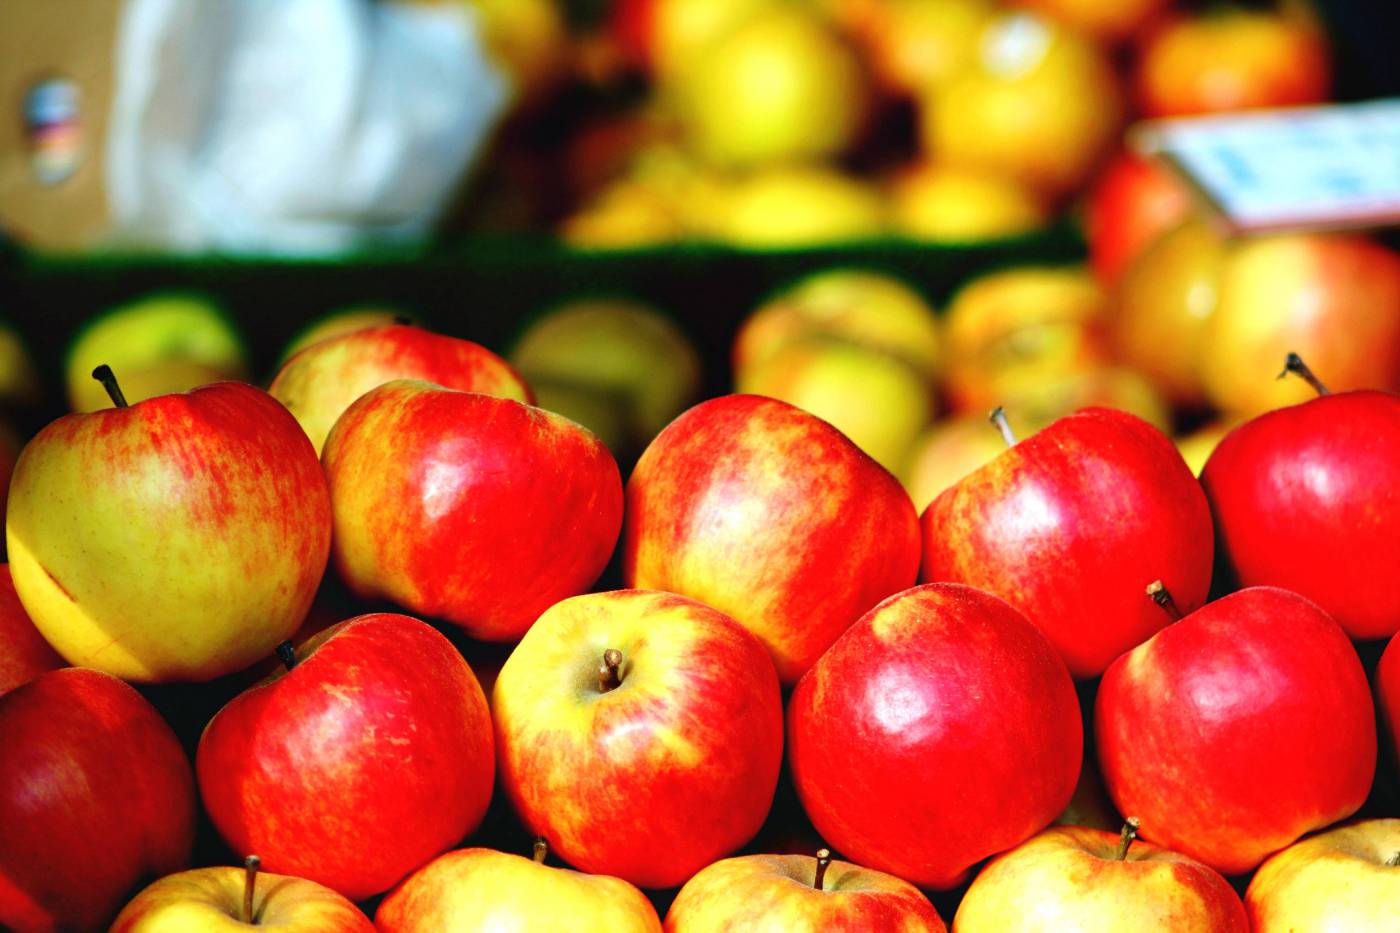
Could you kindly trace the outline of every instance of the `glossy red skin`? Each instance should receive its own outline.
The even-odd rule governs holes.
[[[783,684],[793,684],[852,622],[882,599],[915,583],[920,545],[916,510],[899,482],[831,425],[787,403],[752,395],[728,395],[699,404],[678,417],[646,449],[628,482],[622,571],[627,586],[679,592],[720,609],[756,633],[768,645]]]
[[[328,438],[323,460],[330,483],[335,521],[333,561],[352,591],[362,598],[386,597],[415,612],[451,621],[475,638],[493,641],[517,640],[544,610],[561,599],[584,592],[598,579],[615,547],[622,521],[623,492],[619,469],[605,445],[587,430],[561,416],[511,400],[444,389],[424,382],[391,382],[364,395],[345,412]]]
[[[1279,586],[1315,601],[1355,639],[1381,639],[1400,631],[1400,594],[1393,582],[1400,561],[1400,396],[1376,391],[1356,391],[1322,397],[1261,415],[1234,430],[1217,445],[1200,477],[1215,518],[1217,547],[1242,586]]]
[[[188,864],[194,837],[196,805],[191,767],[173,732],[151,705],[123,681],[99,671],[73,668],[46,673],[0,697],[0,928],[21,932],[61,929],[103,929],[143,880],[179,870]]]
[[[1115,285],[1127,267],[1154,239],[1187,217],[1193,204],[1189,189],[1166,168],[1148,158],[1125,149],[1113,158],[1100,175],[1089,196],[1085,220],[1091,267],[1100,281],[1107,286]]]
[[[1390,750],[1400,758],[1400,635],[1391,639],[1383,653],[1375,673],[1376,694],[1381,715],[1381,724],[1389,736]]]
[[[494,747],[485,699],[468,666],[444,636],[418,620],[392,613],[362,615],[334,627],[320,644],[308,643],[296,668],[236,696],[210,721],[199,743],[195,765],[202,799],[212,822],[235,853],[258,853],[267,871],[307,878],[357,901],[383,891],[475,830],[489,805],[494,771]]]
[[[47,671],[65,667],[68,663],[53,650],[38,631],[25,611],[16,594],[7,564],[0,564],[0,695]]]
[[[1080,768],[1083,734],[1077,698],[1066,667],[1041,633],[1012,607],[988,593],[955,583],[920,586],[891,597],[852,626],[797,685],[788,709],[789,762],[805,810],[831,846],[855,862],[890,873],[923,887],[945,889],[958,885],[978,861],[1018,844],[1048,825],[1072,798]]]
[[[1105,674],[1097,695],[1095,717],[1099,758],[1107,787],[1119,811],[1140,818],[1143,838],[1191,856],[1226,874],[1243,874],[1305,833],[1351,816],[1367,798],[1378,758],[1375,717],[1364,669],[1344,631],[1318,607],[1293,592],[1258,586],[1229,595],[1184,618],[1114,663]]]
[[[1168,623],[1169,618],[1143,594],[1148,584],[1162,579],[1184,613],[1205,603],[1212,569],[1211,518],[1203,490],[1169,439],[1143,420],[1118,410],[1089,408],[1062,419],[1016,445],[936,498],[923,513],[923,580],[960,582],[986,589],[1007,600],[1040,627],[1061,654],[1073,675],[1082,679],[1099,674],[1120,654],[1144,641]]]

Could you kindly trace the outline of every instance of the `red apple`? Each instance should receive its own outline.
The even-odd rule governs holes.
[[[386,890],[415,868],[455,844],[479,824],[491,798],[494,758],[490,720],[483,694],[467,664],[444,636],[414,618],[384,613],[359,616],[326,630],[299,650],[299,664],[235,697],[210,721],[199,742],[196,765],[202,799],[213,824],[235,852],[258,853],[269,870],[313,880],[355,901]]]
[[[945,933],[946,928],[926,896],[911,884],[891,875],[832,858],[825,849],[812,856],[756,854],[728,859],[710,865],[692,877],[677,894],[665,919],[666,933],[720,933],[763,930],[805,933],[842,930],[897,931],[904,933]]]
[[[372,390],[348,408],[327,440],[323,458],[334,508],[334,563],[350,589],[361,598],[387,597],[410,610],[456,623],[475,639],[517,640],[544,610],[560,599],[586,591],[600,575],[615,547],[622,520],[623,490],[617,465],[604,445],[590,432],[564,417],[516,401],[401,379]]]
[[[19,600],[12,582],[8,565],[0,563],[0,695],[45,672],[66,666],[64,659],[56,653],[35,627]]]
[[[1010,605],[986,592],[954,583],[915,587],[886,600],[848,629],[799,682],[788,708],[789,759],[799,796],[818,831],[852,859],[925,887],[950,888],[959,884],[976,862],[1020,843],[1049,824],[1071,799],[1080,767],[1083,736],[1077,698],[1066,668],[1044,636]]]
[[[1114,286],[1131,262],[1157,237],[1187,217],[1194,203],[1188,187],[1167,168],[1154,160],[1124,149],[1112,159],[1100,174],[1089,195],[1085,219],[1086,235],[1089,243],[1090,265],[1104,286]]]
[[[732,852],[756,835],[772,803],[782,758],[782,706],[776,672],[761,642],[728,616],[692,599],[667,593],[626,590],[575,597],[552,606],[526,634],[497,677],[492,700],[502,785],[529,830],[546,838],[561,857],[586,872],[613,875],[647,888],[675,887],[712,861]]]
[[[290,358],[275,375],[268,391],[292,412],[320,454],[332,426],[351,403],[370,390],[394,379],[419,379],[452,388],[533,403],[530,389],[507,361],[479,344],[412,326],[395,324],[363,329],[313,344]]]
[[[1154,579],[1163,579],[1188,612],[1203,604],[1207,595],[1212,568],[1211,519],[1204,493],[1168,437],[1144,421],[1118,410],[1091,408],[1059,420],[1013,447],[938,496],[922,515],[924,580],[962,582],[994,592],[1022,611],[1046,634],[1077,678],[1099,675],[1116,657],[1159,631],[1169,620],[1141,594]]]
[[[853,621],[885,597],[914,583],[919,555],[917,514],[899,482],[829,424],[784,402],[750,395],[730,395],[704,402],[681,415],[656,438],[639,461],[628,483],[623,562],[625,584],[689,595],[727,613],[760,637],[773,655],[781,681],[793,684]]]
[[[133,886],[145,878],[178,870],[188,863],[194,838],[196,806],[190,765],[173,732],[151,705],[129,686],[112,676],[95,670],[67,669],[47,672],[0,697],[0,897],[0,927],[17,932],[99,929],[109,922]]]
[[[1390,577],[1400,562],[1400,452],[1400,396],[1382,392],[1356,391],[1321,397],[1259,416],[1231,431],[1210,455],[1201,478],[1215,518],[1218,548],[1241,586],[1281,586],[1308,598],[1332,616],[1354,639],[1380,639],[1400,631],[1400,598]]]
[[[1395,929],[1400,901],[1400,819],[1369,819],[1311,836],[1270,857],[1253,876],[1244,898],[1254,933],[1293,933],[1299,931],[1377,931]]]
[[[1140,817],[1144,836],[1231,875],[1246,872],[1305,833],[1348,817],[1362,805],[1371,787],[1377,756],[1375,717],[1365,673],[1345,632],[1320,608],[1297,594],[1271,587],[1254,587],[1226,596],[1181,619],[1114,662],[1104,676],[1097,695],[1095,715],[1099,757],[1109,791],[1119,810]]]
[[[1382,723],[1388,733],[1391,751],[1400,756],[1400,646],[1400,635],[1390,639],[1382,655],[1375,674],[1376,690]]]

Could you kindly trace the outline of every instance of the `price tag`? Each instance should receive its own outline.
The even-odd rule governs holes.
[[[1241,232],[1372,227],[1400,224],[1400,98],[1361,103],[1226,114],[1154,121],[1135,127],[1129,141],[1136,149],[1163,159],[1186,177],[1231,227]]]

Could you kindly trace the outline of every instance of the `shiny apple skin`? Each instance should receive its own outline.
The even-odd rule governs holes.
[[[627,586],[676,592],[698,599],[733,617],[760,638],[770,650],[783,684],[793,684],[850,624],[880,600],[915,583],[919,554],[917,513],[898,481],[829,424],[784,402],[752,395],[730,395],[704,402],[683,413],[656,438],[639,461],[629,481],[623,539],[623,574]]]
[[[697,873],[680,889],[664,921],[666,933],[829,933],[833,931],[888,931],[902,933],[946,933],[946,927],[929,901],[917,888],[895,876],[836,859],[829,864],[821,890],[813,886],[817,862],[813,856],[757,854],[718,861]]]
[[[1061,654],[1074,677],[1096,677],[1120,654],[1147,639],[1170,621],[1143,593],[1154,580],[1163,580],[1183,611],[1192,611],[1206,601],[1212,568],[1212,521],[1202,489],[1168,438],[1146,422],[1118,410],[1091,408],[1059,420],[1016,445],[938,496],[923,513],[923,580],[967,583],[987,590],[1007,600],[1040,627]]]
[[[1249,933],[1250,929],[1241,900],[1227,880],[1214,869],[1178,853],[1142,842],[1133,842],[1125,860],[1116,860],[1120,835],[1090,828],[1065,826],[1048,829],[1018,847],[993,859],[977,876],[961,901],[953,925],[954,933],[1036,933],[1065,930],[1087,933],[1160,930],[1175,933]]]
[[[152,706],[127,684],[103,672],[75,668],[47,672],[0,697],[0,898],[0,928],[23,933],[60,929],[95,930],[109,922],[133,887],[145,878],[177,871],[188,864],[195,834],[196,804],[191,766],[173,732]]]
[[[66,666],[67,662],[55,652],[39,632],[25,611],[16,593],[7,564],[0,564],[0,695],[32,679],[42,673]]]
[[[424,382],[396,381],[370,391],[348,409],[328,439],[322,459],[329,479],[334,516],[333,562],[350,589],[361,598],[385,597],[413,612],[450,621],[478,640],[516,641],[544,610],[561,599],[586,591],[603,571],[615,547],[622,522],[623,488],[616,462],[598,437],[566,418],[519,402],[441,388]]]
[[[1221,441],[1207,462],[1201,478],[1215,518],[1218,550],[1242,586],[1277,586],[1296,592],[1320,606],[1356,640],[1381,639],[1400,631],[1400,595],[1393,583],[1395,568],[1400,566],[1400,396],[1376,391],[1357,391],[1326,396],[1265,414],[1235,429]]]
[[[660,933],[661,925],[654,907],[638,889],[624,880],[606,875],[592,875],[536,863],[517,855],[481,848],[469,848],[446,853],[414,873],[384,899],[374,917],[378,933],[474,933],[499,930],[540,931],[555,930],[573,933]]]
[[[771,807],[782,759],[783,711],[777,675],[760,641],[728,616],[690,598],[653,591],[622,590],[567,599],[545,612],[505,663],[495,683],[492,702],[502,785],[529,830],[546,838],[557,855],[586,872],[613,875],[645,888],[676,887],[705,865],[736,850],[756,835]],[[621,685],[605,693],[599,690],[598,670],[609,647],[622,651]]]
[[[495,755],[486,701],[470,668],[445,637],[420,621],[396,614],[381,613],[355,617],[331,628],[301,648],[299,664],[232,699],[208,724],[197,748],[196,767],[202,799],[213,824],[234,852],[257,853],[267,870],[307,878],[357,901],[388,889],[415,868],[457,843],[480,823],[491,797]]]
[[[278,371],[268,391],[288,408],[311,440],[318,455],[322,453],[325,441],[337,419],[356,399],[377,386],[398,379],[423,380],[449,388],[533,403],[534,397],[525,381],[504,359],[479,344],[408,325],[394,324],[360,330],[314,344],[293,355]]]
[[[1018,844],[1048,825],[1072,799],[1081,764],[1083,735],[1077,698],[1069,674],[1047,639],[1013,607],[988,593],[956,583],[914,587],[883,602],[849,629],[800,681],[788,705],[789,759],[798,793],[815,827],[834,848],[858,862],[926,887],[945,889],[958,885],[977,861]]]
[[[242,867],[217,866],[189,870],[161,878],[145,888],[124,907],[107,933],[248,933],[250,928],[263,927],[278,933],[376,933],[371,920],[345,897],[323,886],[300,878],[261,872],[256,875],[252,913],[253,925],[243,922],[242,915],[246,873]]]
[[[1400,917],[1400,867],[1385,864],[1400,851],[1400,818],[1364,820],[1311,836],[1270,857],[1253,876],[1244,898],[1254,933],[1292,933],[1296,931],[1379,931],[1395,929]]]
[[[1107,287],[1116,284],[1133,260],[1157,237],[1186,218],[1193,206],[1189,188],[1164,166],[1129,149],[1118,153],[1101,172],[1090,193],[1085,219],[1091,266],[1098,279]]]
[[[1344,631],[1317,606],[1295,593],[1273,587],[1253,587],[1226,596],[1176,622],[1114,663],[1105,674],[1096,697],[1095,719],[1099,758],[1107,787],[1119,811],[1141,818],[1143,838],[1193,857],[1228,875],[1245,873],[1304,834],[1350,816],[1361,806],[1370,791],[1378,755],[1375,716],[1364,669]]]

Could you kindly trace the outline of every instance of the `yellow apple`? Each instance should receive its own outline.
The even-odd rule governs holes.
[[[607,186],[587,205],[565,218],[559,226],[559,235],[565,243],[583,250],[606,250],[642,248],[679,241],[687,235],[686,228],[672,207],[654,189],[624,177]]]
[[[645,29],[651,66],[659,82],[665,84],[696,60],[712,44],[762,11],[782,5],[788,0],[650,0],[648,14],[651,21]]]
[[[896,232],[914,239],[940,243],[969,243],[1023,234],[1045,225],[1049,219],[1049,209],[1032,190],[1012,179],[974,168],[945,166],[937,163],[922,163],[897,174],[890,188],[892,223]]]
[[[864,4],[863,10],[852,12],[850,26],[861,41],[876,75],[885,86],[896,92],[918,96],[935,90],[972,68],[977,54],[977,40],[981,30],[994,16],[993,5],[986,0],[878,0]]]
[[[714,199],[711,214],[703,220],[705,234],[721,243],[747,249],[796,249],[868,240],[885,234],[887,224],[884,200],[873,185],[830,167],[814,166],[785,166],[759,170],[734,182]]]
[[[466,0],[467,5],[476,13],[486,45],[511,77],[516,103],[529,105],[536,102],[566,75],[570,57],[570,45],[562,8],[558,0]]]
[[[1400,907],[1400,818],[1364,820],[1307,837],[1271,857],[1258,868],[1244,896],[1254,933],[1284,933],[1288,931],[1379,931],[1396,929]]]

